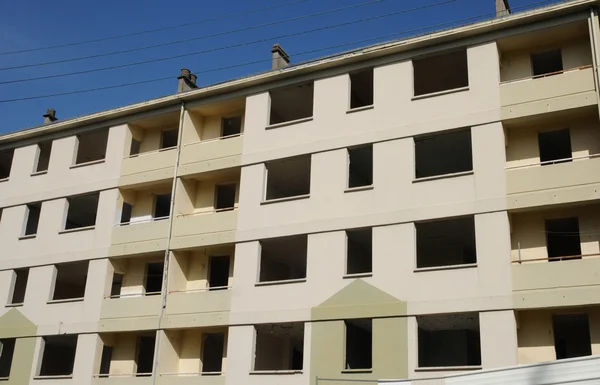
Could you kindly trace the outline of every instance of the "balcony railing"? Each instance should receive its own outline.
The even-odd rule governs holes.
[[[586,66],[581,66],[573,68],[568,69],[564,69],[559,71],[537,75],[530,76],[522,78],[504,81],[501,82],[501,84],[507,84],[525,81],[533,79],[543,78],[546,77],[572,72],[589,68],[592,68],[592,65],[584,65]]]
[[[575,255],[567,256],[549,257],[543,258],[523,259],[519,259],[510,262],[513,264],[519,264],[532,262],[551,261],[556,261],[569,260],[582,259],[587,258],[600,257],[600,254],[596,253],[594,254],[589,254]]]
[[[508,171],[509,170],[521,169],[539,166],[556,164],[563,163],[576,160],[589,159],[594,159],[600,157],[600,154],[594,154],[590,155],[584,155],[575,157],[563,158],[560,159],[541,162],[535,162],[522,165],[512,166],[504,168]]]

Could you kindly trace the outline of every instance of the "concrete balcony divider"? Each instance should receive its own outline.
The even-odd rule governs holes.
[[[240,166],[243,140],[243,136],[234,136],[187,144],[183,145],[180,159],[179,176],[184,176],[199,173]]]
[[[175,147],[158,151],[143,153],[123,159],[121,170],[121,175],[119,179],[119,186],[129,186],[127,187],[139,186],[158,181],[172,179],[174,175],[173,172],[177,151]]]
[[[110,256],[119,256],[159,251],[165,249],[166,247],[169,218],[160,218],[160,219],[146,222],[132,223],[125,225],[118,225],[113,230],[111,246],[109,252]]]
[[[195,313],[220,312],[226,312],[230,310],[231,294],[230,290],[225,289],[221,290],[213,290],[169,292],[168,297],[166,311],[167,315]]]
[[[145,296],[124,296],[117,298],[106,298],[103,300],[100,318],[103,319],[124,318],[145,317],[155,317],[159,316],[162,303],[162,299],[160,294],[155,295]]]
[[[500,87],[501,99],[501,109],[502,119],[510,119],[539,114],[593,105],[597,103],[597,98],[595,92],[593,69],[589,66],[585,66],[542,77],[521,79],[502,83]]]
[[[171,249],[179,249],[204,246],[210,244],[220,244],[234,242],[238,213],[234,210],[229,211],[212,212],[189,215],[179,216],[174,219],[173,230],[171,245]]]
[[[580,259],[569,259],[550,262],[546,260],[534,261],[513,262],[511,269],[513,287],[513,291],[539,290],[576,287],[585,286],[600,285],[600,275],[597,274],[600,269],[600,255],[594,255],[592,256],[584,256]]]

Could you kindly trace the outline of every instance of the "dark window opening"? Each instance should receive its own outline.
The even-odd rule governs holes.
[[[156,262],[154,263],[148,263],[147,266],[145,283],[145,287],[144,287],[146,295],[157,295],[162,291],[164,262]]]
[[[418,327],[418,361],[419,367],[441,367],[464,366],[481,366],[481,354],[479,317],[477,313],[459,313],[455,314],[420,316],[417,317]]]
[[[6,339],[0,339],[0,379],[9,378],[11,370],[16,340],[15,338],[8,338]]]
[[[48,170],[50,157],[51,155],[52,141],[47,141],[38,144],[37,159],[36,165],[35,172],[42,172]]]
[[[311,160],[311,156],[307,155],[273,161],[266,164],[267,172],[267,177],[266,200],[270,200],[298,196],[310,194]]]
[[[179,131],[178,129],[171,129],[173,130],[162,131],[161,136],[161,144],[160,149],[166,149],[176,147],[178,143],[178,139]]]
[[[141,142],[133,138],[132,139],[130,149],[130,156],[138,155],[140,153],[141,143]]]
[[[562,130],[540,133],[538,135],[538,140],[540,156],[540,161],[545,165],[572,161],[572,155],[570,135],[570,129],[562,129]]]
[[[304,324],[305,323],[296,322],[294,323],[268,324],[255,325],[256,336],[255,355],[254,370],[258,371],[263,370],[303,370]]]
[[[475,228],[474,217],[463,217],[465,218],[447,219],[420,223],[416,223],[417,241],[417,268],[423,268],[468,264],[476,263],[476,251]]]
[[[111,287],[111,297],[116,297],[120,296],[122,287],[123,279],[123,274],[118,273],[114,273],[112,282]]]
[[[560,49],[555,50],[534,54],[531,55],[531,61],[533,74],[535,77],[544,75],[553,74],[563,71],[562,53]]]
[[[215,193],[215,209],[218,211],[231,210],[235,207],[236,184],[229,184],[225,185],[217,185]]]
[[[417,96],[465,87],[469,86],[467,51],[463,50],[461,51],[453,52],[415,60],[413,60],[414,78],[414,95]]]
[[[573,358],[585,356],[589,356],[592,354],[589,321],[587,314],[571,314],[567,315],[553,315],[553,321],[554,339],[556,358],[561,359]]]
[[[137,367],[136,372],[136,377],[140,377],[151,376],[153,370],[154,362],[155,336],[143,336],[138,338],[137,350],[135,363]]]
[[[229,256],[214,256],[210,257],[209,264],[209,290],[218,290],[227,289],[229,282],[230,258]]]
[[[34,235],[37,233],[40,216],[41,208],[41,203],[27,204],[27,215],[24,232],[24,236]]]
[[[372,273],[372,229],[349,230],[346,231],[347,243],[347,259],[346,274]]]
[[[56,271],[56,275],[52,300],[79,299],[84,297],[87,279],[89,261],[84,261],[82,262],[74,262],[55,265]]]
[[[14,149],[10,149],[8,150],[0,151],[0,180],[9,178],[12,166],[13,159],[14,153]]]
[[[105,159],[107,148],[109,129],[104,129],[82,134],[77,136],[78,142],[76,160],[76,164],[86,163]]]
[[[306,278],[307,264],[307,235],[298,235],[285,237],[269,239],[260,241],[261,249],[259,282],[281,281]]]
[[[222,118],[222,137],[227,137],[241,134],[242,126],[242,116],[237,116],[233,117]]]
[[[73,374],[73,370],[77,345],[77,335],[58,335],[56,336],[49,336],[43,337],[44,344],[43,353],[39,376],[68,376]]]
[[[348,149],[349,162],[348,185],[349,188],[368,186],[373,184],[373,145],[367,145],[365,146],[357,147]]]
[[[161,194],[155,196],[154,218],[165,218],[170,216],[171,202],[171,194]]]
[[[581,244],[578,219],[576,216],[571,218],[564,218],[560,219],[546,220],[546,231],[547,249],[549,261],[559,261],[563,259],[581,259]],[[569,257],[567,258],[560,258],[562,257]]]
[[[129,224],[131,222],[133,206],[129,203],[125,202],[123,202],[121,214],[121,218],[120,223],[123,225]]]
[[[101,361],[99,371],[100,377],[108,377],[110,370],[111,363],[113,352],[113,348],[112,346],[104,345],[103,348],[101,357]]]
[[[350,108],[353,109],[373,105],[374,101],[373,68],[350,74],[350,83],[351,87],[350,96]]]
[[[368,369],[372,368],[372,319],[356,319],[354,320],[346,320],[345,323],[346,330],[345,363],[345,369]]]
[[[203,337],[202,362],[202,373],[221,373],[222,369],[222,363],[224,348],[224,344],[225,338],[224,333],[205,333]]]
[[[95,226],[99,200],[99,193],[90,194],[66,198],[68,207],[67,212],[67,216],[65,224],[65,230],[67,230]]]
[[[29,268],[22,269],[18,269],[14,270],[15,275],[14,276],[13,290],[11,298],[11,304],[20,304],[24,303],[25,296],[27,285],[29,272]]]
[[[313,102],[314,84],[310,82],[277,89],[270,91],[270,117],[269,124],[271,125],[305,118],[312,117],[313,113]]]
[[[471,135],[471,129],[449,132],[420,138],[415,138],[415,154],[416,178],[423,178],[456,173],[471,171],[473,170]]]

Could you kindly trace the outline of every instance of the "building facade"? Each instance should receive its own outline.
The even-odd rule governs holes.
[[[194,76],[183,70],[178,94],[61,122],[49,110],[44,125],[0,136],[0,344],[0,381],[7,384],[180,385],[288,385],[343,384],[349,380],[410,379],[426,385],[427,378],[600,354],[600,203],[599,24],[596,0],[576,0],[291,66],[283,50],[275,45],[273,71],[197,89]]]

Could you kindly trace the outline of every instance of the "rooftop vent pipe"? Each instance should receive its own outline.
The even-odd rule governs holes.
[[[192,90],[197,88],[196,82],[197,78],[196,74],[192,74],[190,70],[183,68],[181,70],[181,74],[178,78],[178,88],[177,93],[180,93]]]
[[[499,17],[506,16],[511,13],[510,6],[508,0],[495,0],[496,6],[496,17]]]
[[[290,61],[289,55],[285,51],[279,44],[274,44],[271,50],[272,54],[272,69],[277,69],[282,68],[288,65]]]
[[[53,122],[57,120],[58,119],[56,116],[56,110],[49,108],[43,116],[44,118],[44,124],[48,124]]]

